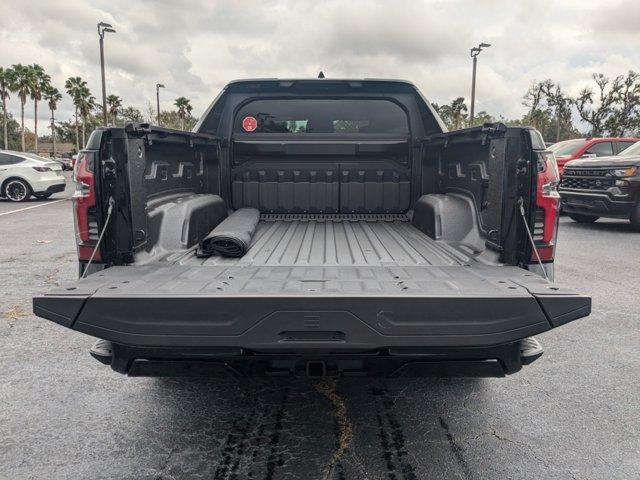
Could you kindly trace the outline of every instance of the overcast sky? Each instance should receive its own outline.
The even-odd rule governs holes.
[[[361,0],[233,1],[205,0],[174,2],[167,0],[140,1],[132,0],[38,0],[18,1],[0,0],[0,65],[7,67],[14,63],[40,63],[52,77],[54,85],[63,90],[66,77],[79,75],[87,81],[95,97],[101,99],[97,21],[110,22],[118,32],[106,37],[107,92],[122,96],[125,105],[133,105],[144,110],[150,101],[155,103],[155,83],[164,83],[167,88],[161,92],[161,108],[170,108],[174,98],[184,95],[192,100],[195,116],[200,114],[228,80],[251,77],[315,77],[320,69],[329,77],[362,77],[401,78],[413,81],[432,102],[443,103],[459,96],[470,97],[471,62],[468,49],[482,41],[493,44],[479,57],[477,107],[496,116],[519,117],[523,114],[522,97],[531,81],[553,78],[572,94],[587,84],[593,71],[613,76],[640,69],[640,7],[637,0],[601,1],[580,0],[550,1],[387,1]],[[63,120],[71,118],[73,105],[66,94],[57,116]],[[18,117],[19,103],[13,94],[8,108]],[[27,109],[28,125],[32,125],[33,105],[29,102]]]

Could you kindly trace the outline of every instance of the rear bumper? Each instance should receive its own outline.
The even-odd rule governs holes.
[[[66,189],[66,180],[62,177],[56,177],[56,178],[49,180],[38,181],[31,184],[34,193],[45,193],[50,194],[62,192]]]
[[[634,206],[634,201],[631,199],[614,199],[606,193],[584,192],[580,192],[568,190],[560,190],[560,194],[562,199],[562,211],[569,214],[571,213],[604,217],[619,218],[628,218],[632,211]]]
[[[445,349],[441,348],[405,349],[387,349],[358,354],[324,354],[320,353],[258,354],[247,350],[233,349],[174,349],[142,348],[113,345],[112,370],[131,376],[160,377],[190,376],[223,377],[311,377],[316,376],[349,377],[499,377],[518,372],[522,367],[518,342],[485,348]]]

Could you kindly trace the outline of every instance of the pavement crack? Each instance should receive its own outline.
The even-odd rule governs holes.
[[[323,479],[327,480],[331,478],[335,470],[340,475],[344,476],[340,463],[351,443],[353,438],[353,428],[349,418],[345,401],[336,391],[337,386],[335,380],[331,378],[327,378],[316,384],[315,389],[329,399],[333,405],[333,413],[336,421],[337,431],[336,448],[328,464],[325,466]]]

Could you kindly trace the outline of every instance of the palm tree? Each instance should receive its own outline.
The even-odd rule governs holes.
[[[49,75],[45,73],[43,67],[37,64],[34,64],[30,67],[32,71],[32,82],[30,94],[31,98],[34,102],[34,122],[35,144],[35,151],[38,152],[38,101],[42,100],[42,95],[50,85],[50,81],[51,79]]]
[[[76,141],[76,149],[77,153],[80,149],[79,144],[79,136],[78,115],[80,100],[80,94],[82,90],[87,88],[87,83],[80,77],[71,77],[66,80],[65,84],[65,88],[67,92],[72,98],[74,104],[75,110],[75,119]]]
[[[180,126],[183,131],[184,129],[184,121],[191,112],[193,108],[190,103],[190,100],[184,97],[180,97],[175,100],[174,104],[178,109],[178,116],[180,119]]]
[[[116,95],[112,94],[107,96],[106,101],[108,108],[108,113],[112,116],[113,120],[113,126],[116,126],[117,115],[122,104],[122,99]]]
[[[32,87],[34,75],[31,67],[20,64],[14,64],[12,66],[9,85],[10,90],[17,93],[21,103],[21,144],[23,153],[26,150],[25,145],[24,112],[24,108]]]
[[[463,97],[459,97],[452,101],[450,106],[451,112],[451,118],[453,122],[454,128],[456,130],[462,127],[465,119],[467,118],[466,111],[467,113],[467,107],[465,103],[465,99]]]
[[[62,99],[62,95],[56,87],[49,85],[44,93],[43,97],[48,103],[49,108],[51,112],[51,132],[53,147],[53,156],[56,157],[56,146],[55,123],[55,117],[54,113],[57,108],[58,102]]]
[[[86,143],[86,125],[88,116],[97,105],[96,104],[95,97],[92,96],[90,90],[86,87],[80,90],[78,100],[78,109],[83,121],[82,126],[82,145],[84,146]]]
[[[9,97],[9,84],[11,76],[11,70],[0,67],[0,99],[2,100],[3,116],[4,145],[4,149],[8,150],[8,141],[7,118],[7,112],[6,101]]]

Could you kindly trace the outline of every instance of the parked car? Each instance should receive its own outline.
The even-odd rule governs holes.
[[[63,173],[63,169],[59,162],[49,160],[34,154],[2,150],[0,154],[0,197],[16,202],[27,201],[32,195],[39,199],[47,199],[54,193],[65,191],[66,181]]]
[[[81,280],[34,298],[34,313],[66,327],[101,339],[90,353],[118,372],[134,376],[209,374],[213,375],[408,376],[448,374],[499,376],[514,373],[543,353],[531,336],[590,314],[591,299],[552,283],[558,204],[556,164],[537,130],[495,123],[446,133],[436,112],[412,84],[399,80],[249,80],[232,82],[220,94],[191,133],[142,124],[95,129],[77,160],[75,214]],[[223,252],[210,256],[207,246],[215,238]]]
[[[594,223],[599,217],[629,219],[634,229],[640,232],[640,142],[633,145],[618,155],[598,158],[585,158],[571,161],[565,165],[565,170],[559,190],[562,198],[562,208],[573,220],[582,223]]]
[[[64,171],[69,171],[73,170],[73,164],[71,158],[58,157],[56,158],[51,158],[52,161],[56,161],[62,165]]]
[[[558,165],[559,173],[563,174],[565,164],[572,160],[580,158],[591,158],[616,155],[640,140],[639,138],[632,137],[618,138],[583,138],[561,141],[548,148],[554,153]]]

